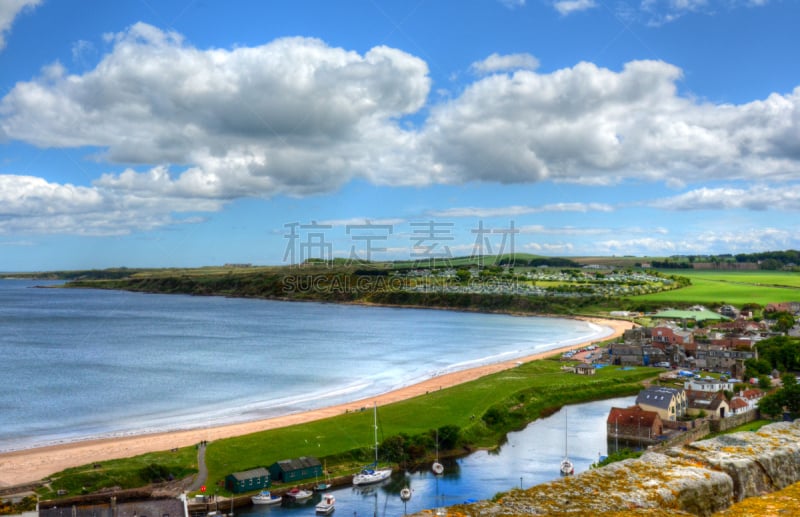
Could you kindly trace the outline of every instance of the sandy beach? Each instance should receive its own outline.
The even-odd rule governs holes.
[[[342,414],[347,410],[354,410],[374,401],[380,406],[422,395],[427,392],[456,385],[516,366],[518,362],[526,362],[559,354],[570,349],[581,348],[591,343],[586,342],[526,357],[442,375],[428,379],[423,382],[374,397],[310,411],[262,420],[207,428],[117,438],[83,441],[0,454],[0,487],[35,482],[67,468],[112,459],[130,457],[146,453],[193,445],[203,440],[209,441],[299,424]],[[602,339],[617,337],[632,326],[631,322],[589,318],[581,318],[587,321],[613,329],[613,334]]]

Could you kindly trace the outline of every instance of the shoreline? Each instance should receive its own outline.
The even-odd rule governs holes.
[[[68,468],[107,460],[131,457],[147,453],[194,445],[204,440],[211,441],[320,420],[358,409],[368,402],[374,402],[381,406],[423,395],[428,392],[450,387],[514,367],[521,362],[528,362],[560,354],[568,350],[581,348],[599,340],[614,339],[633,326],[632,322],[621,320],[572,316],[567,318],[578,319],[610,328],[612,332],[607,336],[527,356],[432,377],[421,382],[371,397],[308,411],[253,421],[202,428],[77,441],[9,452],[0,454],[0,488],[39,481]]]

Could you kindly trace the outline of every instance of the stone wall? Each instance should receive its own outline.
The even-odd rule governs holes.
[[[752,410],[736,415],[728,416],[724,419],[715,420],[711,424],[711,432],[722,432],[745,424],[757,420],[760,416],[758,410]]]
[[[696,420],[691,423],[687,430],[679,433],[659,445],[659,449],[663,449],[671,447],[675,447],[690,443],[709,435],[711,429],[709,420]]]
[[[491,501],[484,501],[468,505],[458,505],[447,509],[447,516],[477,517],[537,515],[633,515],[641,512],[648,515],[686,515],[709,516],[743,499],[779,490],[800,480],[800,421],[769,424],[757,432],[740,432],[665,450],[661,452],[648,451],[641,458],[619,462],[575,476],[561,479],[522,490],[513,490]],[[431,511],[416,515],[433,515]]]

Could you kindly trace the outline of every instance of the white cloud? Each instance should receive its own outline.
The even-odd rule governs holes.
[[[5,39],[11,28],[16,17],[25,10],[31,10],[41,4],[41,0],[3,0],[0,4],[0,52],[4,49],[6,45]]]
[[[676,84],[682,77],[681,69],[661,61],[632,61],[617,72],[586,62],[544,74],[531,69],[536,59],[526,54],[491,56],[474,67],[489,72],[517,68],[513,73],[495,73],[475,80],[462,94],[430,107],[430,116],[415,128],[398,124],[398,118],[419,113],[430,97],[428,67],[421,59],[396,49],[378,46],[363,54],[332,47],[316,39],[282,38],[258,47],[201,50],[186,44],[181,35],[141,23],[108,38],[114,47],[92,70],[72,75],[58,62],[43,68],[40,78],[17,84],[0,102],[0,137],[24,141],[38,146],[100,149],[99,159],[136,166],[103,174],[87,192],[75,187],[74,198],[100,196],[99,204],[139,201],[155,210],[156,221],[171,224],[162,206],[175,202],[174,212],[216,210],[230,199],[284,194],[300,196],[332,191],[356,177],[380,185],[466,184],[473,181],[511,184],[547,181],[608,185],[625,179],[686,185],[709,179],[766,183],[796,181],[800,168],[800,89],[739,105],[703,103],[678,95]],[[550,211],[612,211],[614,207],[601,203],[564,203],[538,206],[465,207],[435,212],[439,217],[502,217]],[[660,201],[663,208],[717,198],[722,194],[711,190]],[[751,189],[744,197],[775,199],[776,193]],[[786,207],[794,200],[788,188],[782,194]],[[69,186],[49,186],[65,193]],[[758,202],[740,205],[755,209]]]
[[[450,218],[469,217],[487,218],[490,217],[510,217],[536,213],[551,212],[590,212],[595,211],[606,212],[610,212],[614,210],[612,206],[602,203],[555,203],[538,206],[525,206],[515,205],[503,207],[488,208],[474,207],[458,207],[442,210],[431,211],[430,215],[434,217]]]
[[[97,50],[92,42],[85,40],[79,40],[74,42],[71,48],[72,60],[76,63],[84,65],[97,54]]]
[[[575,12],[579,12],[593,8],[597,6],[596,2],[593,0],[563,0],[557,1],[553,4],[554,7],[561,15],[566,16]]]
[[[785,229],[769,228],[751,228],[736,228],[728,231],[712,231],[692,232],[670,239],[663,237],[637,237],[625,236],[615,239],[595,241],[591,244],[593,252],[599,255],[612,254],[645,255],[658,256],[681,254],[712,253],[736,253],[761,251],[771,249],[794,249],[800,245],[800,240],[794,232]]]
[[[575,227],[547,227],[540,225],[526,225],[518,228],[520,234],[562,235],[575,235],[577,236],[588,235],[592,236],[612,233],[615,231],[609,228]]]
[[[615,7],[618,16],[627,20],[643,22],[651,26],[659,26],[676,21],[689,14],[695,13],[707,16],[712,16],[724,11],[744,7],[761,7],[767,5],[770,0],[639,0],[630,0],[616,3]]]
[[[521,248],[527,252],[558,254],[570,254],[574,251],[575,247],[572,243],[526,243]]]
[[[514,9],[520,7],[524,7],[526,3],[526,0],[497,0],[506,7],[510,9]]]
[[[407,220],[400,218],[387,218],[379,219],[364,217],[353,217],[355,218],[328,220],[323,220],[319,221],[319,224],[324,225],[329,225],[335,227],[360,226],[370,225],[377,226],[393,226],[405,223]],[[376,227],[375,231],[380,231]]]
[[[163,163],[190,165],[177,177],[106,176],[100,181],[105,187],[159,189],[191,196],[230,198],[244,195],[301,194],[330,191],[353,177],[366,177],[381,182],[418,184],[427,180],[418,174],[409,174],[407,152],[415,146],[415,135],[399,129],[394,119],[421,109],[431,87],[425,62],[400,50],[377,46],[363,55],[327,45],[316,39],[284,38],[259,47],[203,50],[184,45],[181,35],[140,23],[113,37],[114,47],[93,70],[81,75],[67,75],[62,68],[52,67],[37,80],[17,84],[0,105],[0,134],[44,147],[99,147],[107,150],[103,157],[111,161],[153,165]]]
[[[482,75],[499,72],[517,70],[521,69],[534,70],[539,67],[539,60],[530,54],[524,53],[501,55],[494,53],[482,61],[476,62],[471,65],[472,71],[477,74]]]
[[[655,201],[651,205],[658,208],[673,210],[725,210],[740,209],[760,211],[769,210],[796,211],[800,210],[800,185],[794,184],[780,187],[773,187],[761,185],[744,188],[699,188],[676,196]]]
[[[677,67],[660,61],[636,61],[627,63],[619,73],[584,62],[573,67],[543,74],[522,70],[509,75],[493,75],[474,82],[459,98],[433,108],[422,135],[433,154],[432,160],[439,168],[437,176],[446,182],[484,181],[506,183],[519,183],[549,180],[589,184],[610,184],[625,178],[653,181],[690,182],[709,178],[786,180],[794,178],[800,170],[800,87],[787,95],[773,94],[766,99],[741,105],[704,104],[677,95],[676,83],[683,74]]]
[[[161,197],[150,197],[100,188],[51,183],[41,178],[21,175],[0,175],[0,234],[28,233],[36,234],[121,235],[137,231],[150,230],[168,225],[199,222],[196,217],[182,218],[173,218],[173,212],[215,211],[222,206],[216,201]]]

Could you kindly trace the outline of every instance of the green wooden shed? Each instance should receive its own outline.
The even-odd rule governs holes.
[[[311,478],[322,477],[323,473],[323,469],[319,460],[313,457],[298,457],[300,458],[277,461],[269,467],[269,471],[273,479],[286,483]]]
[[[255,469],[229,474],[225,479],[225,483],[226,489],[234,493],[241,493],[268,488],[271,484],[271,478],[270,473],[265,467],[260,467]]]

